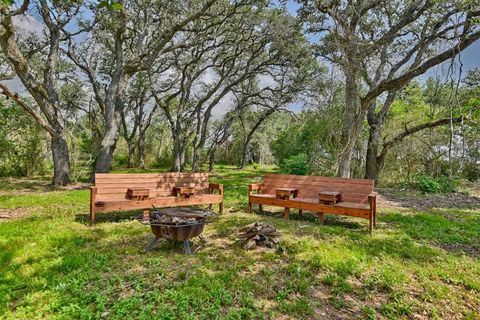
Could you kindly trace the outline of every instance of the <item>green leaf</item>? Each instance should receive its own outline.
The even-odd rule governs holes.
[[[112,9],[115,10],[122,10],[123,8],[123,4],[119,3],[113,3],[111,6]]]
[[[0,0],[2,3],[8,6],[12,5],[14,4],[14,0]]]
[[[108,6],[109,5],[107,1],[102,1],[97,5],[97,9],[100,9]]]

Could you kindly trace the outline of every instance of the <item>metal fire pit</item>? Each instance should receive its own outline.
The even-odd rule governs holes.
[[[137,218],[143,225],[150,225],[152,232],[155,236],[154,238],[147,247],[147,251],[151,251],[159,239],[162,238],[175,241],[183,241],[185,255],[186,254],[190,256],[191,252],[189,240],[198,236],[203,241],[205,241],[201,234],[203,231],[208,217],[212,215],[210,211],[195,210],[184,208],[171,208],[159,210],[155,208],[156,209],[151,210],[150,217],[147,221],[143,216]],[[167,216],[171,218],[179,218],[181,222],[163,222],[153,218],[153,217],[160,218],[163,216]],[[183,221],[180,219],[189,219],[192,221]]]

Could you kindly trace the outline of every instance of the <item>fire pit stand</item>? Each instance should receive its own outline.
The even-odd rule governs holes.
[[[151,251],[160,238],[162,238],[177,241],[183,241],[184,251],[185,255],[191,255],[191,249],[189,240],[197,236],[203,241],[205,241],[204,237],[201,234],[207,221],[207,217],[211,216],[211,212],[184,208],[171,208],[159,210],[154,208],[154,209],[150,211],[149,219],[145,220],[142,215],[136,220],[145,225],[150,225],[151,229],[155,236],[146,248],[147,251]]]

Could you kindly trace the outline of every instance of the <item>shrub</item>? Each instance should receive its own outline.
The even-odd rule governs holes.
[[[308,156],[304,153],[299,153],[301,154],[291,156],[288,158],[283,160],[280,164],[280,169],[285,173],[289,174],[304,175],[308,174]]]
[[[442,192],[450,192],[454,190],[456,185],[455,180],[450,183],[448,177],[444,176],[434,177],[423,175],[419,175],[416,179],[415,185],[417,189],[423,192],[433,193]]]

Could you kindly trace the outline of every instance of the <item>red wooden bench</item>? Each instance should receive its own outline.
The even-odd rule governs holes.
[[[319,217],[322,222],[324,213],[350,216],[368,219],[370,233],[376,224],[376,193],[373,192],[374,188],[374,181],[365,179],[353,179],[330,177],[289,175],[275,174],[269,174],[264,177],[264,183],[250,184],[248,189],[249,195],[249,212],[252,212],[252,204],[257,203],[262,211],[262,205],[269,205],[283,207],[285,208],[285,218],[288,219],[290,208],[295,208],[301,210],[308,210],[317,212]],[[292,195],[288,197],[284,196],[285,190],[289,190]],[[257,194],[252,192],[257,190]]]
[[[172,207],[198,205],[209,204],[219,204],[219,213],[223,212],[223,184],[210,184],[208,181],[208,173],[145,173],[111,174],[107,174],[95,174],[95,186],[91,187],[90,214],[91,223],[94,224],[97,212],[105,212],[142,209],[144,210],[144,215],[148,215],[148,211],[152,206],[159,207]],[[141,200],[127,198],[127,190],[130,189],[129,195],[135,193],[144,189],[148,189],[148,198]],[[189,190],[188,197],[177,192],[182,187]]]

